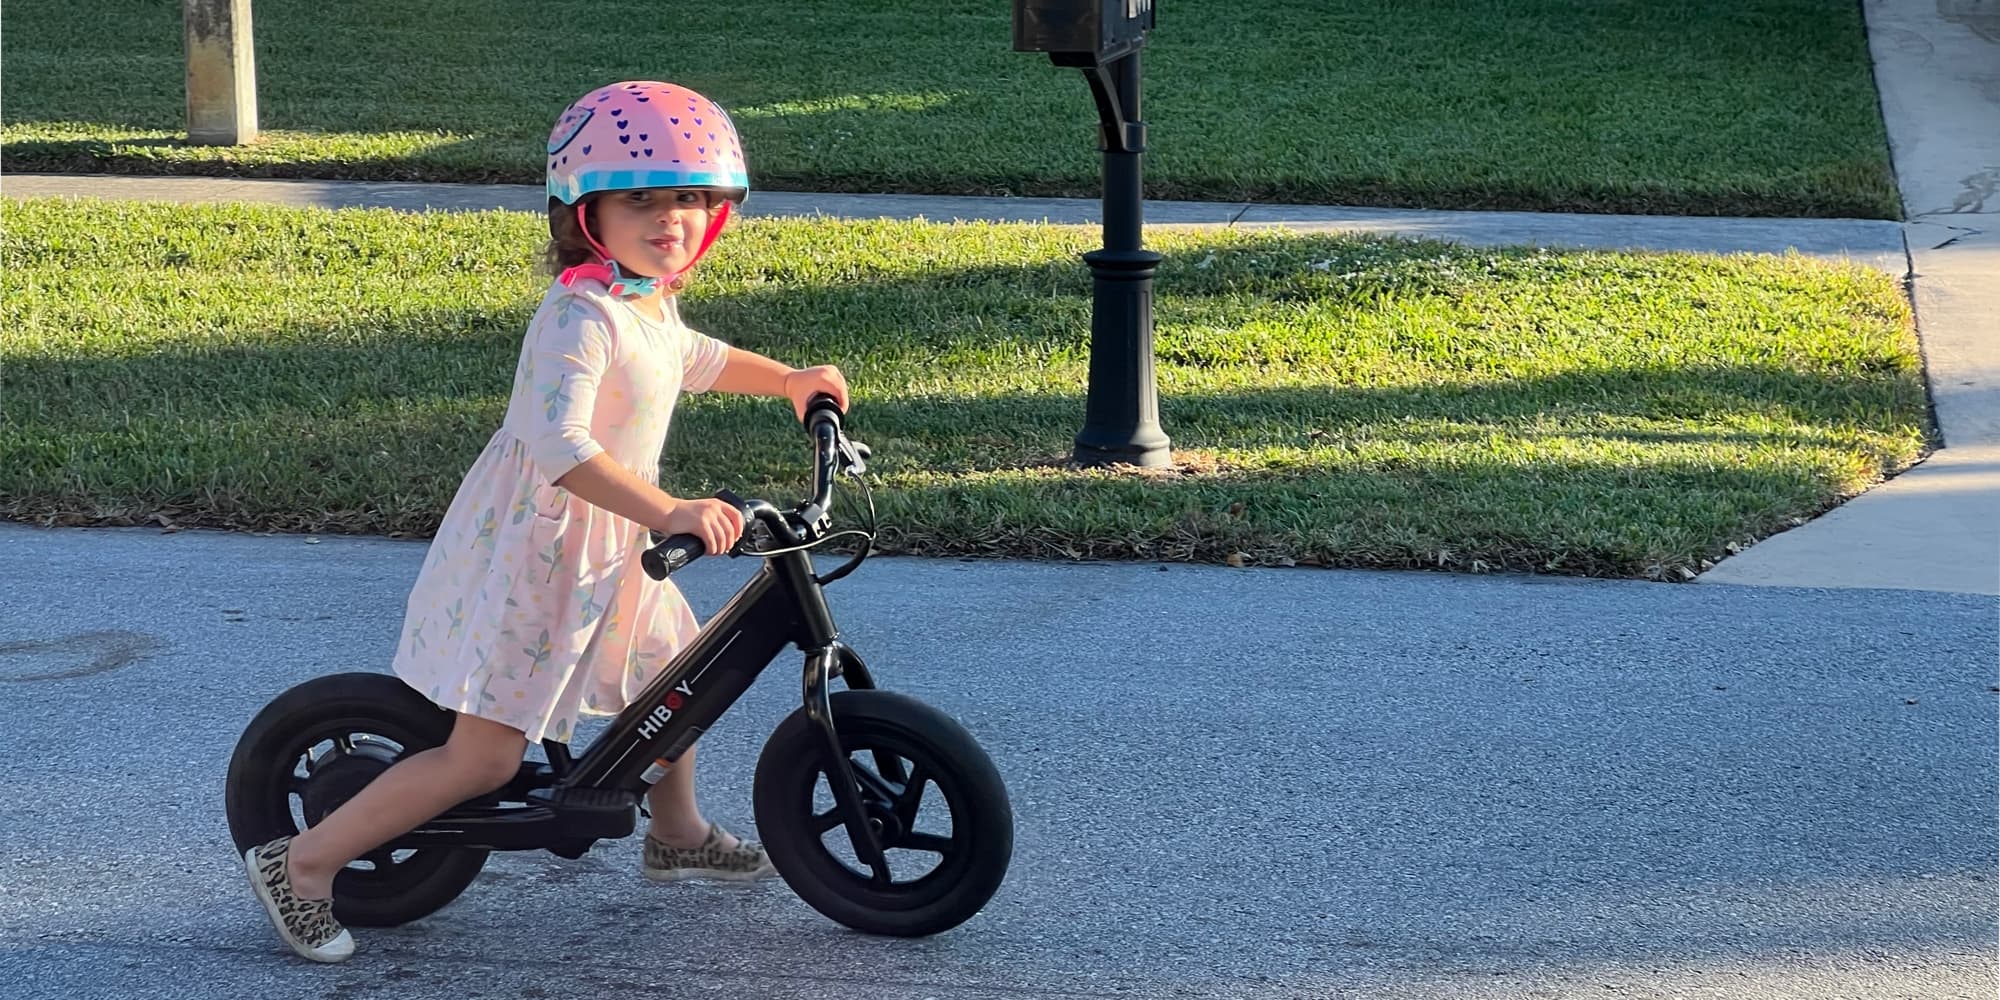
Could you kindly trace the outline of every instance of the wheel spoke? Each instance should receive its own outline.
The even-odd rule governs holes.
[[[337,750],[343,753],[352,753],[354,750],[354,742],[351,734],[343,733],[333,737],[333,741]]]
[[[873,882],[877,887],[888,888],[894,884],[885,852],[877,863],[873,865],[874,878]]]
[[[842,826],[843,822],[838,805],[826,812],[813,817],[812,832],[817,835],[821,835],[835,828]]]
[[[891,752],[877,749],[873,752],[878,772],[891,783],[902,784],[908,780],[903,764],[902,758]]]
[[[895,802],[897,796],[895,787],[887,782],[878,774],[857,762],[850,761],[851,769],[862,791],[882,802],[889,803]]]
[[[953,839],[933,834],[911,832],[905,835],[896,847],[917,851],[936,853],[948,859],[955,855],[955,849]]]
[[[895,799],[895,789],[867,767],[849,758],[849,765],[864,802],[869,799],[884,803],[893,803]],[[873,871],[873,882],[877,887],[888,888],[893,884],[886,857],[879,855],[876,861],[864,861]],[[836,803],[830,812],[820,817],[815,817],[816,821],[830,820],[830,826],[844,825],[845,821],[836,796]],[[851,830],[849,836],[858,861],[863,853],[862,844],[856,840]],[[834,775],[828,774],[828,781],[834,780]]]
[[[360,860],[364,860],[372,863],[378,871],[385,871],[394,866],[395,862],[392,852],[388,849],[382,848],[360,856]]]
[[[915,767],[905,783],[902,793],[894,799],[894,812],[905,829],[909,829],[913,827],[929,777],[927,770],[919,763]]]

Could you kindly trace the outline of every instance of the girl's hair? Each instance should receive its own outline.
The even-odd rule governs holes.
[[[576,208],[551,197],[548,206],[548,216],[551,238],[544,250],[544,268],[554,276],[570,267],[595,261],[600,256],[590,244],[578,222]],[[594,222],[596,194],[585,196],[586,213]]]
[[[548,210],[551,238],[544,251],[544,267],[552,275],[559,275],[569,267],[598,261],[600,256],[588,239],[578,221],[576,206],[566,205],[552,197]],[[596,224],[595,206],[602,193],[592,193],[583,199],[586,217],[594,228]],[[691,271],[682,274],[667,285],[668,292],[677,293],[685,289]]]

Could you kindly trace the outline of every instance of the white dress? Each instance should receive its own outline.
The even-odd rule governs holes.
[[[440,706],[519,728],[529,740],[570,741],[578,713],[608,715],[621,710],[697,631],[697,622],[678,588],[643,573],[638,556],[650,540],[644,527],[551,485],[572,467],[603,452],[647,483],[657,483],[659,461],[678,395],[706,390],[722,372],[729,348],[681,323],[674,299],[666,298],[666,322],[649,319],[592,280],[551,285],[525,336],[505,421],[469,469],[440,525],[408,601],[394,672]]]

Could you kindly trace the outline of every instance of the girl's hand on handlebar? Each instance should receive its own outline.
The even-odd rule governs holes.
[[[849,404],[848,386],[841,372],[835,366],[820,366],[795,370],[784,376],[784,393],[794,404],[797,417],[802,421],[805,417],[808,403],[815,394],[824,393],[833,396],[843,413],[847,411]]]
[[[732,504],[716,499],[684,500],[677,499],[666,520],[656,529],[667,535],[689,534],[701,539],[708,553],[718,555],[730,551],[742,534],[744,527],[744,516],[741,510]]]

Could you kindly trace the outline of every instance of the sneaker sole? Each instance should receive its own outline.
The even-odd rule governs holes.
[[[744,884],[763,880],[776,876],[776,868],[770,866],[751,872],[731,872],[709,869],[693,869],[689,868],[669,869],[642,868],[641,872],[644,877],[654,882],[701,881],[715,881]]]
[[[282,940],[300,956],[315,962],[330,964],[344,961],[352,956],[354,948],[352,938],[345,929],[333,941],[318,949],[308,947],[288,930],[277,907],[262,879],[257,876],[256,847],[244,851],[245,870],[253,891]],[[344,944],[345,950],[338,950]]]

